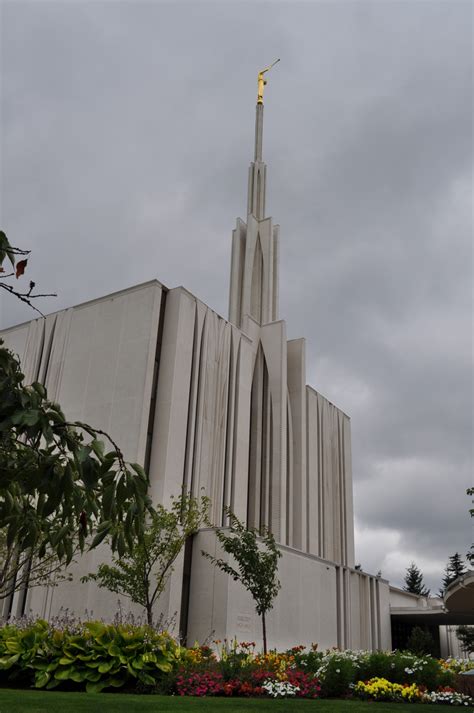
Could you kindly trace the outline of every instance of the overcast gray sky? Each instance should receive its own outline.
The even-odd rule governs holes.
[[[472,3],[459,0],[282,2],[58,2],[1,2],[1,226],[15,245],[34,250],[28,277],[59,297],[42,302],[43,311],[52,311],[154,278],[171,287],[181,284],[226,317],[231,234],[237,215],[245,218],[247,169],[252,153],[257,70],[280,56],[281,62],[270,75],[265,100],[264,158],[268,166],[267,210],[281,226],[280,315],[287,320],[289,337],[307,337],[308,382],[351,416],[356,524],[356,557],[369,572],[380,570],[397,585],[412,559],[419,564],[431,589],[437,589],[448,556],[457,550],[464,554],[473,538],[465,489],[473,482],[472,245]],[[0,306],[0,327],[33,318],[23,305],[4,298]]]

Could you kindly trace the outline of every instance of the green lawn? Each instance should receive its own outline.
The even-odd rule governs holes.
[[[0,689],[0,713],[152,713],[193,713],[198,711],[231,713],[249,711],[257,711],[261,713],[287,712],[294,713],[333,713],[401,713],[415,709],[429,713],[439,713],[446,710],[446,706],[431,705],[422,709],[420,705],[383,703],[378,704],[354,701],[330,700],[274,700],[174,697],[102,693],[98,694],[74,693]]]

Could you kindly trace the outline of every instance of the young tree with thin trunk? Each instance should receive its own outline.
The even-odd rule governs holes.
[[[145,609],[148,624],[153,627],[153,612],[155,604],[163,592],[174,567],[175,562],[188,537],[194,534],[207,519],[209,500],[205,495],[198,499],[184,493],[178,497],[172,499],[171,507],[167,509],[160,503],[148,517],[142,532],[135,540],[132,548],[122,557],[113,560],[112,566],[104,563],[100,564],[98,571],[81,578],[82,582],[94,581],[101,587],[128,598]]]
[[[226,508],[226,512],[230,522],[230,532],[217,528],[216,535],[224,551],[232,556],[237,565],[235,568],[228,560],[217,558],[202,550],[202,555],[223,571],[228,574],[236,581],[240,581],[253,597],[257,614],[261,617],[264,653],[267,654],[266,614],[273,606],[273,602],[281,586],[280,582],[277,576],[278,560],[281,556],[273,535],[269,530],[265,529],[260,533],[254,528],[249,529],[234,515],[230,509]]]

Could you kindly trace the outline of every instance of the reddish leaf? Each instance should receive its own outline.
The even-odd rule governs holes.
[[[16,277],[17,279],[24,274],[25,270],[28,260],[26,259],[18,262],[16,266]]]
[[[83,511],[82,510],[79,516],[79,520],[82,530],[86,535],[87,533],[87,516],[85,512]]]

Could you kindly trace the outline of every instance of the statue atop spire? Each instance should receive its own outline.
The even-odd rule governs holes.
[[[256,218],[260,220],[264,218],[265,208],[265,178],[266,168],[263,162],[262,152],[263,136],[263,94],[266,83],[265,74],[281,59],[278,59],[270,65],[258,73],[258,92],[256,110],[255,133],[254,158],[250,168],[248,194],[248,214],[253,214]]]
[[[263,93],[266,82],[265,75],[280,59],[276,61],[258,73],[258,93],[256,109],[254,159],[249,166],[248,186],[247,222],[238,219],[237,228],[233,231],[229,319],[240,328],[247,315],[261,326],[278,320],[278,274],[279,252],[279,230],[270,217],[266,217],[265,207],[266,189],[266,166],[263,160],[262,150],[263,138]]]
[[[254,162],[262,162],[262,150],[263,128],[263,97],[264,87],[267,83],[267,81],[264,77],[265,74],[281,60],[277,59],[270,65],[258,73],[258,90],[256,110],[255,142]],[[252,212],[250,208],[248,212]]]
[[[267,81],[264,77],[265,72],[266,73],[281,60],[277,59],[270,65],[258,73],[258,89],[257,104],[263,104],[263,97],[264,87],[267,83]]]

